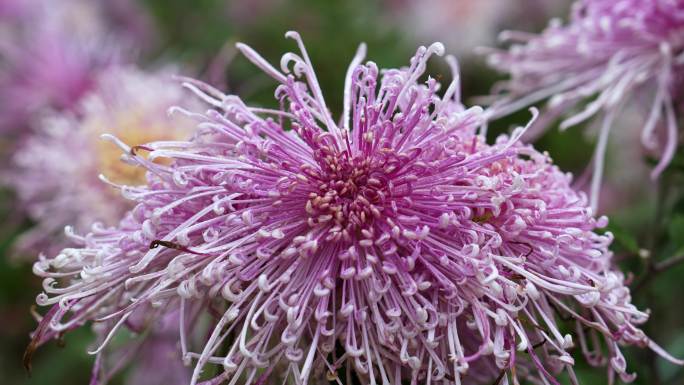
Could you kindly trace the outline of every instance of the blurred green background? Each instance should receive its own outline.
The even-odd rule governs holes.
[[[507,27],[532,31],[540,31],[549,16],[563,15],[569,3],[559,0],[540,8],[544,1],[522,0],[491,0],[503,10],[495,17],[477,19],[477,14],[451,15],[451,19],[435,21],[423,7],[442,7],[455,12],[463,9],[449,6],[449,1],[412,2],[399,0],[373,1],[260,0],[233,2],[214,0],[146,0],[141,3],[156,31],[153,46],[141,53],[140,61],[145,66],[154,67],[169,61],[181,63],[185,73],[211,82],[256,104],[274,105],[273,94],[274,84],[248,62],[235,54],[234,43],[239,40],[251,45],[272,63],[278,63],[281,54],[294,48],[294,43],[282,37],[287,30],[297,29],[304,39],[330,106],[338,113],[341,105],[344,72],[359,42],[368,43],[368,58],[383,67],[404,66],[417,46],[437,40],[445,42],[448,52],[457,54],[460,58],[464,100],[486,94],[497,79],[497,75],[488,69],[481,58],[469,53],[473,44],[493,45],[496,32]],[[684,252],[684,158],[681,151],[671,167],[659,181],[651,183],[643,165],[630,163],[617,151],[623,144],[614,141],[609,153],[607,186],[603,206],[612,219],[609,228],[616,236],[614,250],[620,267],[634,273],[634,302],[641,308],[649,308],[653,318],[643,329],[675,356],[684,357],[684,263],[656,274],[646,281],[641,278],[660,260]],[[69,333],[62,348],[51,342],[34,355],[32,376],[28,377],[21,364],[21,356],[29,340],[29,332],[36,326],[28,312],[41,285],[28,264],[10,260],[7,251],[16,235],[31,224],[20,220],[13,206],[11,193],[3,192],[0,198],[3,221],[0,237],[0,369],[0,384],[65,385],[88,383],[93,357],[85,353],[92,337],[86,329]],[[537,148],[548,150],[562,170],[580,174],[591,156],[594,139],[582,126],[563,133],[553,129],[536,143]],[[667,363],[648,350],[626,348],[629,369],[639,374],[636,384],[667,385],[684,384],[684,371]],[[596,385],[607,383],[605,370],[588,368],[575,348],[581,384]],[[527,122],[529,113],[518,113],[492,125],[491,136]],[[430,73],[447,81],[451,76],[443,62],[432,59]],[[480,41],[468,40],[469,28],[484,28],[473,33]],[[125,372],[111,384],[125,384]],[[637,163],[647,164],[649,159],[637,159]],[[514,3],[515,12],[510,12],[510,3]]]

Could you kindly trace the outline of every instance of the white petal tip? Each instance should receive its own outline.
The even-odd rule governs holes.
[[[436,43],[431,44],[429,48],[430,51],[439,56],[443,56],[445,52],[445,47],[443,43],[439,42],[434,42]]]

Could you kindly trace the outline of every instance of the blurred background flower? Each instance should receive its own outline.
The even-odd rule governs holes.
[[[137,81],[117,83],[134,92],[142,106],[150,99],[137,97],[149,77],[159,80],[160,71],[138,70],[134,68],[167,68],[165,63],[180,63],[178,67],[230,93],[236,93],[252,105],[275,107],[270,80],[245,60],[235,57],[234,41],[243,41],[258,49],[272,63],[291,46],[282,37],[286,30],[296,29],[307,37],[307,46],[334,117],[341,113],[343,84],[338,75],[344,72],[359,43],[365,41],[379,67],[394,67],[414,52],[416,46],[437,40],[445,42],[447,53],[457,53],[461,66],[464,100],[487,93],[501,76],[486,67],[483,58],[471,52],[476,46],[497,46],[496,37],[504,28],[540,34],[550,17],[557,16],[568,22],[569,0],[466,0],[440,1],[384,0],[331,2],[312,0],[262,0],[256,1],[186,0],[0,0],[0,156],[2,176],[13,175],[18,178],[0,192],[0,214],[5,215],[0,230],[0,319],[0,370],[4,384],[88,384],[94,357],[85,353],[100,332],[83,329],[65,334],[63,348],[51,342],[34,354],[32,376],[29,380],[21,365],[21,355],[36,324],[28,311],[41,287],[31,273],[30,262],[10,261],[10,257],[32,234],[45,235],[39,228],[43,219],[54,224],[55,244],[65,241],[59,228],[66,220],[81,228],[72,211],[95,207],[85,213],[106,222],[121,203],[114,189],[84,170],[108,169],[112,180],[135,180],[144,176],[128,174],[126,163],[118,163],[118,150],[108,151],[114,144],[94,138],[117,123],[137,120],[109,109],[117,104],[108,96],[95,103],[102,78],[113,79],[126,71],[138,74],[120,77]],[[634,273],[626,277],[637,307],[651,310],[651,320],[643,330],[675,355],[684,356],[684,314],[674,311],[680,305],[676,293],[684,291],[684,264],[675,263],[684,252],[684,158],[678,150],[656,183],[644,183],[643,177],[657,162],[637,149],[641,144],[610,139],[607,146],[606,171],[601,207],[611,218],[608,228],[616,238],[612,248],[621,267]],[[557,119],[548,119],[549,129],[536,139],[535,147],[550,154],[562,170],[575,173],[577,182],[588,181],[583,174],[597,138],[580,128],[559,132]],[[136,340],[135,334],[122,337],[121,346],[157,353],[149,363],[127,364],[108,382],[113,385],[151,383],[147,368],[170,375],[178,369],[165,366],[166,351],[172,356],[178,349],[163,336],[150,336],[147,341],[161,341],[159,348],[129,345]],[[657,359],[651,351],[625,349],[630,369],[650,384],[679,385],[683,370]],[[650,109],[652,100],[644,93],[639,102],[627,104],[614,124],[620,130]],[[487,132],[490,139],[522,123],[530,116],[524,110],[491,123]],[[578,360],[579,383],[591,385],[605,384],[605,373],[592,370]],[[436,62],[430,64],[427,72],[449,83],[449,68]],[[670,90],[677,105],[682,106],[681,70]],[[84,124],[95,109],[108,117],[98,123]],[[61,176],[43,175],[45,187],[41,187],[41,170],[61,170]],[[24,261],[36,260],[38,250],[24,253]],[[129,142],[148,139],[136,133]],[[49,193],[65,204],[50,201]],[[62,197],[73,188],[71,200]],[[43,193],[22,193],[24,188]],[[668,2],[681,8],[681,0]],[[569,384],[569,379],[561,376],[559,382]],[[34,211],[32,221],[24,213]],[[111,202],[99,200],[109,194]]]
[[[144,171],[121,160],[119,148],[111,141],[120,140],[133,145],[160,140],[184,140],[189,138],[195,130],[195,123],[181,116],[172,119],[168,115],[168,109],[182,103],[189,106],[179,82],[174,80],[170,70],[147,73],[132,67],[109,67],[95,76],[92,88],[71,111],[49,114],[22,141],[12,157],[12,165],[4,179],[16,195],[20,208],[35,225],[15,241],[16,252],[25,256],[57,252],[67,244],[59,239],[66,225],[80,232],[89,229],[92,223],[99,222],[107,226],[116,224],[125,212],[134,205],[125,199],[117,185],[136,186],[146,183]]]
[[[129,17],[141,13],[128,7],[123,0],[113,2],[78,0],[27,0],[23,1],[7,0],[7,4],[0,8],[0,28],[3,32],[0,38],[0,101],[0,131],[6,141],[28,132],[47,110],[70,110],[93,85],[96,74],[114,63],[131,60],[136,56],[134,52],[141,48],[150,35],[150,29],[140,17]]]
[[[651,174],[656,179],[673,159],[678,145],[679,132],[673,97],[677,79],[684,63],[684,2],[676,0],[581,0],[574,3],[568,24],[556,19],[539,35],[516,31],[505,33],[512,46],[507,50],[493,51],[488,58],[489,64],[500,71],[510,74],[510,79],[496,86],[504,94],[492,104],[491,114],[495,117],[502,116],[549,98],[548,117],[562,117],[561,128],[566,129],[601,114],[599,138],[593,160],[594,168],[591,190],[592,207],[597,208],[609,134],[617,117],[627,103],[637,103],[633,110],[643,103],[651,106],[640,120],[642,145],[659,160]],[[545,119],[546,124],[539,124],[535,131],[538,136],[552,120]],[[627,135],[622,129],[617,135]],[[631,125],[624,120],[622,126]],[[663,134],[655,130],[660,127]]]

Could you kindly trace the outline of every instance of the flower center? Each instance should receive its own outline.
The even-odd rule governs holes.
[[[125,163],[120,160],[122,150],[112,143],[102,140],[98,140],[98,151],[99,171],[112,181],[118,184],[133,186],[144,184],[146,181],[145,177],[146,169]],[[125,143],[136,144],[142,144],[160,140],[165,140],[178,139],[173,136],[179,136],[170,128],[162,125],[152,126],[144,124],[142,121],[129,121],[127,122],[121,122],[115,129],[110,131],[116,133],[117,137]],[[169,162],[167,160],[155,160],[155,163]],[[108,132],[103,129],[102,132]]]
[[[381,168],[368,157],[350,157],[345,154],[339,156],[328,155],[321,160],[321,171],[312,175],[319,183],[317,192],[310,193],[306,206],[310,225],[327,225],[331,226],[329,238],[335,240],[350,238],[361,230],[370,228],[374,218],[380,216],[381,206],[386,194],[386,186]]]

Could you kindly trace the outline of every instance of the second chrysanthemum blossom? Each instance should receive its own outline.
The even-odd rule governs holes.
[[[570,177],[553,166],[548,156],[518,142],[522,128],[490,145],[476,132],[484,120],[482,109],[461,107],[457,79],[439,96],[440,83],[423,78],[429,56],[443,53],[441,43],[419,49],[407,68],[380,70],[372,61],[362,65],[365,47],[359,49],[345,77],[344,105],[339,122],[332,118],[300,36],[292,31],[301,53],[285,53],[277,70],[246,45],[237,46],[253,62],[280,84],[275,93],[282,109],[255,108],[200,83],[189,80],[186,85],[216,108],[204,114],[184,112],[200,121],[198,134],[189,142],[156,142],[135,146],[120,145],[150,176],[148,186],[123,190],[139,203],[116,228],[97,228],[54,258],[42,258],[33,270],[46,281],[37,303],[51,307],[34,336],[34,346],[92,319],[111,325],[110,337],[141,310],[159,315],[180,310],[179,343],[184,358],[196,366],[191,384],[198,383],[207,364],[220,365],[224,370],[204,383],[211,385],[241,379],[251,383],[286,375],[298,383],[314,383],[326,375],[333,382],[346,370],[367,384],[440,381],[455,384],[533,377],[556,383],[550,372],[572,371],[574,360],[568,351],[577,343],[593,365],[611,365],[611,372],[629,380],[619,344],[647,345],[666,355],[635,326],[648,318],[632,305],[622,274],[611,269],[610,235],[596,232],[607,220],[594,218],[584,196],[570,189]],[[202,316],[213,316],[213,332],[197,347],[189,338]],[[577,333],[564,334],[558,320],[567,316],[577,323]]]
[[[43,116],[51,111],[75,111],[82,97],[92,90],[98,76],[122,62],[131,62],[133,46],[140,47],[143,41],[149,40],[150,32],[135,6],[135,2],[127,0],[108,1],[94,0],[3,0],[0,9],[0,122],[1,142],[7,141],[8,148],[3,148],[0,142],[0,155],[15,151],[14,140],[23,138],[33,130]]]
[[[487,59],[494,68],[510,74],[510,80],[501,83],[499,89],[503,94],[494,103],[488,113],[490,117],[499,117],[550,97],[547,122],[561,114],[564,118],[560,128],[574,126],[599,114],[603,115],[595,158],[595,170],[592,188],[592,206],[596,208],[609,132],[622,111],[625,104],[641,98],[648,112],[643,124],[641,139],[646,149],[658,155],[659,161],[652,171],[653,178],[662,173],[672,160],[679,142],[680,133],[675,112],[675,96],[681,87],[681,78],[684,74],[684,0],[580,0],[575,2],[570,20],[566,25],[555,19],[540,35],[508,31],[503,35],[513,43],[508,50],[492,52]],[[658,127],[662,127],[662,134],[658,134]],[[547,125],[539,125],[540,130]]]
[[[166,113],[167,109],[183,101],[183,91],[173,79],[170,72],[146,73],[131,67],[118,67],[104,71],[95,78],[94,89],[81,100],[74,112],[53,113],[44,119],[35,131],[26,137],[13,156],[14,169],[4,176],[4,182],[15,190],[23,212],[37,225],[19,238],[16,247],[21,254],[34,253],[50,246],[53,251],[59,250],[66,243],[59,241],[66,225],[85,232],[95,221],[109,226],[116,224],[124,213],[133,207],[133,203],[122,197],[119,191],[97,179],[100,174],[111,183],[134,186],[146,184],[145,170],[122,162],[120,151],[115,144],[100,137],[115,135],[122,140],[137,143],[159,140],[187,140],[195,130],[194,123],[188,119],[169,118]]]

